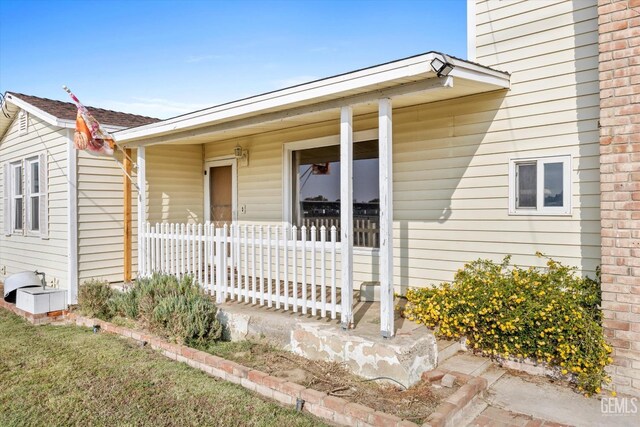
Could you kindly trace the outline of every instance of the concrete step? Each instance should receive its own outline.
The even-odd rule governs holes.
[[[456,355],[460,352],[463,351],[463,347],[459,341],[453,341],[449,340],[437,339],[436,343],[437,349],[437,361],[438,365],[442,364],[446,360]]]
[[[486,379],[488,383],[488,387],[490,387],[504,375],[505,375],[506,371],[492,363],[488,364],[483,371],[472,375],[478,375]]]
[[[264,307],[260,308],[249,304],[227,302],[219,305],[218,317],[225,328],[225,336],[233,341],[249,339],[265,341],[312,360],[332,361],[342,363],[355,374],[368,378],[389,377],[408,387],[420,381],[422,373],[435,368],[437,354],[436,339],[431,331],[423,326],[398,319],[396,336],[390,339],[384,338],[380,335],[379,305],[371,303],[360,303],[358,311],[358,319],[356,329],[342,330],[337,320],[321,319]]]
[[[460,372],[465,374],[478,376],[485,372],[491,365],[490,359],[480,357],[467,353],[459,353],[454,356],[437,365],[446,369]]]

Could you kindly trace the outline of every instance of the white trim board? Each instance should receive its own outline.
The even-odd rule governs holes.
[[[68,242],[68,280],[69,284],[68,301],[69,304],[76,304],[78,292],[78,207],[77,174],[77,164],[78,154],[75,148],[71,130],[67,129],[67,136],[68,141],[67,148],[67,191],[68,205],[67,220]]]
[[[467,59],[470,61],[476,61],[476,36],[477,32],[476,27],[476,15],[477,11],[476,8],[476,0],[467,0]]]
[[[332,108],[338,108],[349,104],[342,98],[373,94],[372,100],[394,95],[379,92],[413,84],[419,84],[426,80],[438,80],[430,65],[431,61],[440,54],[433,52],[424,54],[332,77],[220,105],[151,124],[124,130],[117,133],[118,140],[125,143],[139,143],[152,137],[156,138],[184,131],[193,131],[198,128],[235,120],[254,118],[260,119],[260,115],[269,114],[291,108],[312,107],[314,103],[343,101]],[[495,89],[508,88],[510,84],[509,74],[455,58],[450,58],[451,63],[455,66],[449,77],[467,78],[476,82],[495,86]]]
[[[47,123],[60,128],[73,129],[75,128],[75,120],[61,119],[46,112],[19,98],[18,96],[8,92],[4,102],[13,104],[18,110],[10,114],[14,114],[21,110],[23,110],[30,114],[32,114]],[[125,129],[125,127],[105,124],[101,122],[101,126],[108,132],[114,132]],[[3,133],[0,137],[4,136]]]
[[[8,93],[6,97],[7,101],[15,105],[21,109],[27,111],[27,112],[36,116],[51,125],[63,128],[75,128],[75,120],[68,120],[60,119],[36,107],[21,99],[15,95]]]

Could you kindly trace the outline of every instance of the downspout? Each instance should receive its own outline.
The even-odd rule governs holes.
[[[68,208],[67,215],[68,251],[68,271],[67,275],[69,284],[68,301],[69,304],[76,304],[78,292],[78,192],[77,188],[78,174],[78,170],[77,166],[78,158],[78,153],[74,145],[72,133],[72,129],[67,128],[67,137],[68,141],[67,148],[67,175],[68,183],[67,188]]]
[[[125,170],[123,185],[123,205],[124,209],[123,216],[123,231],[124,235],[123,260],[123,265],[124,283],[130,283],[132,276],[132,219],[131,180],[130,178],[132,169],[131,160],[131,149],[127,148],[124,151],[125,153],[123,161],[123,166]]]

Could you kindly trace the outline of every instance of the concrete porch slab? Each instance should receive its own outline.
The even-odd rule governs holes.
[[[371,302],[358,302],[354,309],[355,328],[350,330],[341,330],[339,320],[322,319],[281,310],[241,303],[230,302],[219,305],[219,319],[225,326],[226,338],[236,341],[246,339],[266,341],[313,360],[333,361],[343,363],[354,373],[367,378],[387,377],[409,386],[419,381],[423,372],[435,369],[437,360],[437,350],[436,339],[428,329],[396,316],[396,336],[392,338],[383,338],[380,333],[380,325],[379,304]]]

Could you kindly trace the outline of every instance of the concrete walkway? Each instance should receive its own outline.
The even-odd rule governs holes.
[[[478,401],[467,413],[462,425],[473,426],[556,426],[560,425],[585,427],[596,426],[640,426],[640,399],[622,395],[612,398],[607,396],[587,398],[562,385],[549,382],[545,378],[522,375],[512,375],[488,359],[464,353],[459,353],[439,364],[443,368],[486,378],[489,384],[489,388],[484,399]]]

